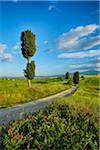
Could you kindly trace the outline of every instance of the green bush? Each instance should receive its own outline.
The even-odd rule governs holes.
[[[83,80],[86,78],[82,75],[81,78]]]
[[[1,129],[2,138],[1,143],[3,147],[2,149],[10,150],[14,149],[15,150],[23,150],[21,149],[28,150],[58,150],[56,149],[63,150],[80,150],[85,149],[89,150],[90,149],[92,150],[99,149],[99,145],[98,141],[99,137],[98,132],[98,125],[95,119],[95,118],[92,117],[90,113],[83,113],[85,114],[79,113],[78,112],[76,116],[73,112],[75,111],[74,107],[70,107],[67,105],[60,105],[54,106],[56,105],[52,105],[44,109],[29,116],[25,119],[23,119],[18,122],[13,122],[9,127],[9,129],[4,132],[4,129]]]
[[[73,79],[69,78],[67,84],[72,85],[72,80]]]

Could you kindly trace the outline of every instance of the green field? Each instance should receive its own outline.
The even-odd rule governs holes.
[[[36,78],[33,80],[32,81],[32,88],[30,89],[28,89],[27,80],[23,78],[21,79],[16,78],[14,79],[0,79],[0,106],[1,108],[4,107],[12,106],[18,104],[30,101],[45,97],[62,91],[71,87],[71,84],[63,84],[67,82],[66,81],[63,77],[60,77],[56,78]],[[72,96],[70,97],[59,99],[58,98],[57,103],[60,103],[64,104],[64,103],[76,106],[76,107],[78,106],[87,109],[89,109],[96,112],[99,102],[99,75],[97,76],[91,75],[93,76],[85,76],[85,78],[83,81],[80,77],[80,81],[79,83],[77,92]]]
[[[17,104],[26,102],[39,99],[47,96],[52,95],[56,93],[60,92],[71,87],[71,85],[67,84],[63,84],[66,82],[64,78],[60,77],[56,77],[58,78],[37,78],[33,80],[32,81],[32,88],[30,89],[28,89],[27,80],[23,78],[24,79],[17,79],[19,78],[11,79],[0,79],[0,106],[1,108],[4,107],[12,106]]]
[[[100,101],[99,98],[99,93],[100,89],[99,84],[99,78],[100,76],[98,75],[92,75],[90,76],[85,76],[85,79],[84,80],[80,80],[78,87],[78,89],[74,94],[73,96],[65,98],[59,99],[58,98],[57,103],[61,104],[65,104],[72,105],[77,109],[84,112],[85,111],[98,112],[99,108]]]
[[[13,148],[14,149],[20,149],[18,150],[25,149],[38,149],[45,150],[50,149],[54,150],[58,149],[65,150],[99,150],[99,118],[98,114],[99,108],[98,110],[99,104],[99,76],[85,76],[85,80],[80,80],[80,82],[78,86],[78,90],[75,92],[73,96],[58,99],[52,104],[47,107],[27,116],[21,120],[17,122],[15,121],[10,124],[9,129],[5,128],[4,126],[0,126],[1,142],[1,150],[5,149],[9,150]],[[53,85],[60,87],[60,86],[68,88],[69,86],[65,84],[64,85],[65,81],[56,81],[59,79],[35,79],[32,85],[34,87],[39,81],[39,85],[45,87],[45,83],[46,84],[48,88],[50,85],[55,86]],[[17,83],[26,83],[24,82],[26,81],[22,80]]]

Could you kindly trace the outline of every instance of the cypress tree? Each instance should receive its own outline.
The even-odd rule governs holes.
[[[79,82],[79,72],[75,72],[73,76],[73,80],[74,84],[78,84]]]
[[[31,57],[35,54],[36,50],[35,39],[35,34],[31,33],[33,32],[29,30],[27,30],[21,33],[21,38],[22,44],[21,42],[21,47],[22,55],[25,56],[23,57],[27,59],[27,63],[26,68],[24,71],[24,76],[28,79],[28,83],[30,89],[31,87],[31,80],[34,78],[35,74],[35,62],[33,61],[31,61]]]

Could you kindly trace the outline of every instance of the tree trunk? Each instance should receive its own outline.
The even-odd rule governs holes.
[[[28,87],[31,88],[31,81],[32,80],[28,79]],[[28,58],[28,65],[30,62],[30,55]]]
[[[28,87],[31,88],[31,81],[32,80],[28,79]]]
[[[30,56],[28,56],[28,65],[30,62]]]

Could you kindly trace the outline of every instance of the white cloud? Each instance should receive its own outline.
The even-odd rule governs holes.
[[[48,11],[50,11],[54,9],[55,7],[55,5],[49,5],[48,7]]]
[[[100,43],[100,36],[96,36],[94,37],[88,38],[81,40],[80,39],[80,43],[79,46],[80,44],[79,49],[81,49],[85,50],[93,48],[94,46],[98,46]]]
[[[98,67],[97,64],[88,64],[84,63],[86,64],[75,65],[71,65],[70,68],[77,69],[89,69],[93,68]]]
[[[94,70],[99,72],[100,74],[100,66],[99,68],[95,68]]]
[[[96,31],[99,27],[98,25],[94,24],[89,24],[91,25],[84,26],[80,26],[74,29],[72,29],[68,32],[62,34],[57,40],[57,45],[58,49],[69,51],[70,50],[82,50],[89,49],[99,44],[100,44],[99,36],[93,37],[87,37],[91,34],[95,32],[96,32]]]
[[[13,57],[12,56],[10,53],[5,53],[2,58],[1,60],[2,62],[11,61]]]
[[[0,44],[0,53],[3,53],[6,48],[7,48],[6,44]]]
[[[100,57],[98,57],[97,60],[100,60]]]
[[[80,58],[78,59],[83,58],[97,56],[99,53],[100,55],[100,50],[88,50],[90,51],[87,51],[83,52],[85,51],[78,52],[74,53],[76,52],[72,53],[65,53],[58,55],[58,58],[77,58],[75,59]]]
[[[13,50],[17,51],[17,49],[18,51],[20,47],[20,43],[18,42],[13,46]]]
[[[48,44],[48,40],[46,40],[43,42],[45,46],[46,45]]]
[[[96,64],[96,67],[100,68],[100,62]]]
[[[78,71],[85,70],[91,70],[100,71],[100,62],[98,60],[99,57],[96,58],[92,60],[94,61],[89,61],[85,63],[81,64],[74,65],[70,65],[70,69],[71,68],[74,70],[80,70]]]
[[[73,65],[70,66],[70,68],[78,69],[79,68],[83,68],[86,67],[84,68],[94,67],[97,65],[95,64],[88,64],[84,63],[86,64]]]
[[[87,64],[82,64],[78,65],[70,65],[70,68],[74,68],[75,69],[82,67],[83,67]]]

